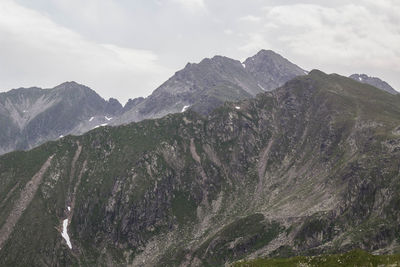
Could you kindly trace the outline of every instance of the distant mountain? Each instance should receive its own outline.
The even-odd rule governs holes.
[[[399,169],[400,147],[400,95],[394,97],[374,87],[337,75],[329,75],[315,69],[307,75],[294,78],[276,90],[262,93],[251,99],[226,103],[206,116],[190,111],[116,127],[102,127],[80,136],[69,136],[25,152],[13,152],[0,157],[0,266],[226,266],[241,259],[335,254],[361,248],[375,254],[387,254],[400,252],[400,188]],[[367,254],[358,252],[341,256],[296,258],[299,262],[293,266],[316,266],[326,260],[324,266],[365,266]],[[389,264],[384,257],[373,258],[374,266]],[[292,266],[289,262],[273,261],[269,266]]]
[[[371,77],[365,74],[354,74],[349,77],[351,78],[362,83],[368,84],[385,91],[392,94],[397,94],[400,93],[393,88],[386,82],[376,77]]]
[[[141,120],[149,118],[158,118],[170,113],[174,113],[181,112],[189,108],[203,115],[207,114],[217,107],[228,101],[235,101],[253,97],[259,93],[275,89],[296,76],[305,75],[306,71],[297,66],[273,51],[262,50],[254,56],[247,59],[242,64],[240,61],[221,56],[216,56],[210,59],[208,57],[197,64],[188,64],[158,88],[148,97],[124,113],[119,119],[114,121],[113,124],[118,124]]]
[[[183,112],[189,109],[206,116],[213,110],[227,101],[236,101],[251,98],[262,92],[273,90],[296,76],[305,75],[305,71],[281,56],[271,51],[262,50],[254,56],[241,63],[240,61],[221,56],[216,56],[211,59],[207,58],[196,64],[187,64],[185,68],[179,71],[159,87],[147,98],[130,99],[124,107],[115,99],[104,100],[94,90],[74,82],[64,83],[52,89],[28,88],[21,88],[0,94],[0,123],[5,126],[0,129],[0,154],[14,150],[29,149],[50,140],[54,140],[69,134],[81,134],[100,126],[111,125],[119,125],[149,119],[159,118],[171,113]]]
[[[54,140],[69,134],[81,134],[89,130],[98,125],[109,123],[111,117],[118,115],[122,112],[122,106],[117,100],[113,99],[107,101],[100,97],[96,92],[85,86],[72,82],[66,82],[52,89],[28,88],[15,89],[5,93],[0,93],[0,120],[1,124],[0,133],[0,154],[15,150],[28,149],[50,140]]]
[[[270,50],[262,50],[256,54],[256,55],[245,60],[243,64],[247,72],[253,76],[257,82],[258,86],[262,88],[265,91],[270,91],[277,88],[281,86],[286,82],[294,78],[294,77],[304,75],[309,73],[296,65],[292,63],[278,54]]]

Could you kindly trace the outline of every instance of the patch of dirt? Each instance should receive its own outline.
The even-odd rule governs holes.
[[[33,199],[36,193],[45,173],[50,166],[51,165],[51,161],[54,156],[55,155],[51,155],[48,159],[42,166],[40,170],[36,173],[21,192],[20,197],[16,202],[13,208],[6,221],[0,230],[0,251],[2,246],[7,240],[9,236],[12,232],[14,228],[20,217],[29,205]]]

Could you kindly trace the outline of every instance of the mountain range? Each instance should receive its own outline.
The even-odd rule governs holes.
[[[75,82],[66,82],[52,89],[28,88],[15,89],[4,93],[0,93],[0,122],[2,126],[0,130],[0,155],[15,150],[23,150],[30,149],[47,141],[54,140],[70,134],[79,135],[95,128],[110,125],[114,126],[149,119],[160,118],[168,114],[180,112],[190,109],[202,115],[206,115],[226,101],[236,101],[255,97],[257,94],[275,89],[297,76],[306,75],[308,72],[295,65],[280,55],[270,50],[262,50],[255,55],[242,62],[222,56],[204,59],[198,64],[188,64],[155,90],[150,96],[131,99],[123,107],[117,100],[112,98],[106,101],[90,88]],[[393,94],[398,93],[391,86],[379,79],[356,74],[349,77],[361,82],[369,84]]]
[[[15,150],[23,150],[30,149],[47,141],[54,140],[70,134],[77,135],[82,134],[97,127],[109,125],[119,125],[149,119],[160,118],[168,114],[180,112],[190,109],[202,115],[207,115],[214,109],[227,101],[236,101],[254,97],[259,93],[275,89],[297,76],[305,75],[307,72],[278,54],[270,50],[262,50],[255,55],[242,62],[222,56],[204,59],[198,64],[187,64],[185,68],[179,71],[153,92],[150,96],[131,99],[123,106],[115,99],[105,100],[90,88],[75,82],[67,82],[50,89],[41,89],[36,87],[15,89],[4,93],[0,93],[0,122],[2,126],[0,130],[0,155]],[[354,74],[349,77],[360,82],[369,84],[393,94],[398,94],[391,86],[378,78],[370,77],[364,74]]]
[[[329,75],[314,69],[308,74],[295,77],[277,89],[235,102],[225,102],[205,116],[190,109],[156,119],[112,127],[100,127],[80,136],[68,136],[42,145],[29,151],[17,151],[0,156],[0,266],[74,266],[221,266],[244,259],[340,253],[357,248],[380,254],[400,252],[400,180],[399,171],[400,145],[400,95],[392,95],[377,88],[336,74]],[[99,110],[106,114],[111,101],[105,101]],[[181,102],[181,106],[196,105],[192,102]],[[181,97],[189,88],[174,94]],[[220,58],[205,61],[227,60]]]
[[[365,74],[354,74],[349,77],[351,78],[358,81],[362,83],[365,83],[376,87],[389,93],[394,95],[398,94],[398,91],[397,91],[386,82],[376,77],[371,77]]]
[[[205,59],[197,64],[188,64],[159,87],[149,97],[131,99],[123,106],[115,99],[105,100],[90,88],[75,82],[66,82],[52,89],[22,88],[0,94],[0,153],[8,153],[0,157],[0,266],[227,266],[247,266],[253,262],[280,262],[272,260],[250,261],[256,258],[297,257],[290,262],[332,262],[336,261],[355,262],[356,257],[382,262],[396,262],[396,257],[372,256],[364,252],[354,251],[341,256],[329,255],[360,249],[376,254],[400,253],[400,166],[400,94],[384,81],[364,74],[354,74],[349,77],[324,73],[318,70],[306,71],[272,51],[263,50],[242,62],[221,56]]]
[[[54,140],[70,134],[78,135],[97,127],[108,125],[119,125],[146,119],[159,118],[171,113],[181,112],[189,108],[201,114],[207,114],[215,108],[221,105],[226,101],[235,101],[253,97],[260,92],[272,90],[298,75],[304,75],[304,71],[281,56],[271,51],[262,50],[254,56],[248,59],[243,63],[226,57],[216,56],[210,59],[204,59],[198,64],[189,64],[160,86],[149,97],[132,99],[123,107],[116,99],[104,100],[94,91],[87,87],[74,82],[66,82],[52,89],[28,88],[21,88],[0,94],[0,121],[2,125],[0,132],[0,154],[15,150],[26,150],[50,140]]]
[[[15,89],[5,93],[0,93],[0,119],[2,126],[0,130],[0,152],[2,153],[18,149],[29,149],[47,141],[56,139],[63,135],[72,133],[79,134],[91,129],[91,126],[97,123],[105,123],[107,116],[112,117],[118,114],[122,108],[118,101],[114,99],[106,101],[95,92],[89,88],[78,84],[74,82],[66,82],[52,89],[28,88]],[[83,123],[89,119],[92,123]],[[96,120],[89,118],[96,115]]]

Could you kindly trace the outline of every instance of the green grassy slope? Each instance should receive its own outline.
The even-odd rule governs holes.
[[[382,266],[400,266],[400,255],[372,255],[360,250],[356,250],[344,254],[332,255],[326,255],[307,257],[302,256],[285,259],[259,259],[248,261],[243,261],[235,263],[231,266],[240,267],[295,267],[299,266],[310,267],[325,267],[345,266],[358,267],[369,266],[373,267]]]

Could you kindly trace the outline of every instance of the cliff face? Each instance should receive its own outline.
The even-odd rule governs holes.
[[[387,92],[394,95],[398,94],[398,91],[397,91],[386,82],[376,77],[371,77],[365,74],[351,74],[353,75],[349,76],[351,78],[362,83],[368,84],[376,87],[377,88]]]
[[[270,50],[261,50],[255,55],[245,60],[243,64],[247,72],[256,79],[258,86],[265,91],[270,91],[275,89],[281,86],[288,81],[298,76],[308,74],[308,72],[302,69],[298,66],[292,63],[285,58],[278,54]]]
[[[206,115],[227,101],[237,101],[254,97],[258,93],[272,90],[299,75],[304,75],[304,71],[281,56],[271,51],[262,50],[256,55],[246,60],[248,67],[236,60],[221,56],[216,56],[210,59],[205,59],[197,64],[188,64],[155,90],[150,96],[143,98],[130,99],[124,107],[116,100],[112,98],[106,101],[90,88],[73,82],[66,82],[52,89],[26,88],[15,89],[5,93],[0,93],[0,155],[15,150],[24,150],[33,148],[47,141],[54,140],[70,134],[82,134],[100,126],[111,125],[119,125],[149,119],[159,118],[168,114],[181,112],[191,109],[202,115]]]
[[[261,94],[254,99],[225,104],[205,118],[192,111],[118,127],[102,127],[79,137],[70,136],[48,143],[28,152],[10,153],[0,158],[0,233],[8,233],[8,237],[0,241],[0,265],[106,265],[129,264],[134,266],[221,265],[247,257],[305,255],[346,251],[356,247],[379,253],[398,251],[400,213],[398,207],[400,196],[399,168],[400,148],[400,100],[373,87],[336,75],[327,75],[319,71],[312,71],[309,75],[295,78],[277,90]],[[28,184],[38,187],[31,200],[23,198]],[[61,234],[67,232],[73,249],[68,247]],[[62,225],[68,218],[66,230]]]
[[[280,55],[272,51],[261,50],[259,53],[247,59],[242,64],[240,61],[221,56],[216,56],[212,58],[207,58],[196,64],[188,64],[181,70],[177,72],[169,79],[158,88],[148,97],[141,102],[124,112],[119,119],[114,121],[114,124],[136,121],[151,118],[159,118],[168,114],[181,112],[189,108],[202,115],[206,115],[227,101],[237,101],[254,97],[259,93],[273,90],[295,77],[305,75],[306,72]]]
[[[29,88],[24,88],[16,89],[0,94],[0,155],[15,150],[24,150],[29,149],[50,140],[55,140],[65,135],[72,134],[81,134],[91,129],[97,125],[110,122],[105,117],[113,117],[122,111],[122,106],[117,100],[113,99],[107,101],[100,97],[96,92],[85,86],[72,82],[67,82],[51,89]]]

